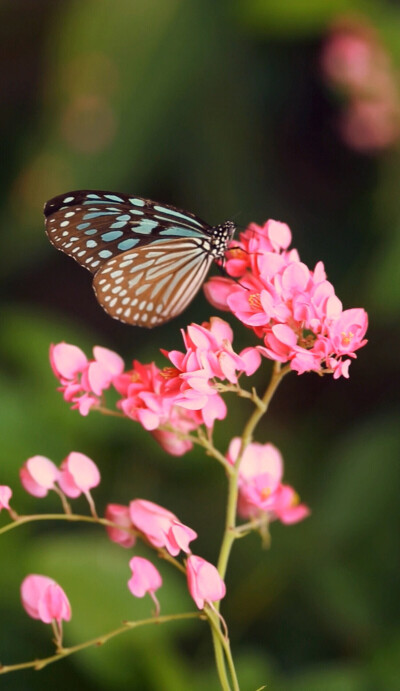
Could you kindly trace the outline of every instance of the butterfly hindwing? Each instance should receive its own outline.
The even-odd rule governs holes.
[[[198,239],[174,239],[168,240],[156,240],[150,244],[124,253],[108,261],[96,274],[93,281],[93,286],[98,301],[109,315],[125,322],[142,326],[153,327],[170,320],[182,312],[198,291],[203,283],[212,262],[212,257],[205,253]]]

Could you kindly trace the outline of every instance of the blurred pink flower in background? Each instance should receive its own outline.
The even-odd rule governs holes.
[[[105,511],[105,518],[110,521],[121,527],[119,528],[110,526],[106,526],[109,539],[126,548],[132,547],[136,543],[136,538],[132,531],[133,527],[128,506],[117,504],[108,504]],[[129,530],[124,530],[123,528],[127,528]]]
[[[345,98],[338,124],[339,132],[347,145],[359,151],[374,151],[388,148],[396,143],[400,134],[400,99],[396,76],[389,56],[373,28],[364,20],[348,19],[344,18],[333,25],[323,47],[321,55],[321,69],[327,84]]]

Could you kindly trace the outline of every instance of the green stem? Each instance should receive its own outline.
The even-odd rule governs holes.
[[[32,668],[35,670],[39,670],[54,662],[87,648],[92,647],[98,647],[104,644],[114,637],[122,634],[129,630],[152,624],[161,624],[173,621],[196,618],[201,619],[205,619],[204,614],[197,612],[174,615],[170,615],[154,618],[154,617],[134,622],[124,622],[122,626],[103,635],[72,647],[59,649],[56,654],[48,657],[14,665],[0,665],[0,674],[2,674],[23,669]]]
[[[233,543],[238,535],[235,534],[236,526],[236,519],[238,492],[238,477],[240,464],[245,450],[252,440],[255,429],[260,420],[267,411],[273,396],[281,380],[290,370],[289,366],[282,368],[279,362],[275,362],[270,382],[263,396],[259,401],[255,409],[244,427],[241,438],[241,447],[236,461],[234,467],[234,472],[228,477],[228,496],[225,527],[225,531],[221,547],[218,563],[218,570],[223,580],[225,576],[228,562]]]
[[[224,691],[232,691],[228,678],[226,670],[224,657],[223,650],[220,639],[220,633],[218,626],[214,625],[209,618],[210,623],[215,657],[218,676],[220,681],[221,687]]]
[[[222,651],[224,652],[232,682],[234,691],[240,691],[237,677],[229,642],[227,635],[224,635],[221,629],[221,616],[212,606],[211,610],[207,608],[206,611],[212,630],[215,653],[217,657],[217,650],[220,651],[222,661],[223,659]],[[224,665],[224,674],[226,678],[226,675],[225,663]]]

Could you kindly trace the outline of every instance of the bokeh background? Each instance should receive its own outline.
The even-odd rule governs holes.
[[[398,581],[399,425],[398,421],[400,262],[399,128],[400,6],[393,0],[124,0],[3,0],[0,7],[1,183],[0,482],[14,487],[13,505],[20,512],[59,511],[56,497],[38,501],[19,488],[18,469],[29,456],[43,453],[58,463],[73,449],[86,453],[99,464],[104,481],[95,494],[100,512],[108,500],[123,503],[140,496],[165,505],[199,532],[196,551],[215,562],[223,524],[225,484],[221,470],[196,450],[181,458],[168,457],[136,423],[93,415],[83,419],[62,401],[48,363],[48,344],[65,339],[89,352],[95,343],[115,349],[127,359],[163,362],[157,348],[180,348],[180,326],[207,319],[215,312],[201,294],[181,318],[152,332],[129,327],[108,318],[95,301],[88,273],[49,245],[43,232],[42,204],[53,195],[81,187],[129,192],[187,208],[214,224],[231,217],[242,227],[272,217],[289,223],[302,259],[311,266],[320,258],[346,307],[365,307],[370,315],[369,344],[351,366],[350,381],[291,374],[283,383],[258,434],[258,441],[272,441],[285,457],[285,477],[312,509],[312,517],[296,526],[272,525],[272,549],[262,551],[256,535],[235,545],[224,606],[243,690],[266,685],[275,691],[364,691],[400,689],[400,643]],[[75,614],[66,628],[66,643],[76,643],[114,628],[123,619],[147,616],[150,602],[133,599],[126,587],[129,555],[94,528],[35,523],[1,537],[0,600],[0,660],[7,665],[51,653],[48,627],[25,617],[19,601],[19,584],[29,571],[50,574],[65,587]],[[3,690],[63,689],[144,691],[218,688],[207,627],[196,622],[130,632],[99,649],[86,651],[38,673],[22,672],[1,678]],[[163,614],[192,608],[179,577],[164,565]],[[230,419],[217,425],[217,438],[223,451],[250,409],[230,400]],[[250,333],[235,324],[236,348],[249,344]],[[256,382],[261,389],[269,377],[267,361]]]

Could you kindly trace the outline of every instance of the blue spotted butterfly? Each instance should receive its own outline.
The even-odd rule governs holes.
[[[151,328],[164,323],[180,314],[199,291],[214,260],[222,259],[236,228],[231,221],[212,227],[193,214],[166,204],[162,204],[143,198],[105,192],[84,190],[70,192],[51,199],[45,206],[46,232],[51,243],[94,274],[93,286],[98,302],[109,315],[125,323]]]

